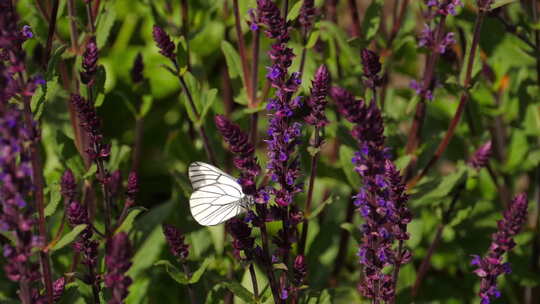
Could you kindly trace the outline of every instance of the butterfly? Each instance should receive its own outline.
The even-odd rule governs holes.
[[[241,186],[234,177],[211,165],[203,162],[194,162],[189,165],[188,174],[191,183],[194,190],[189,201],[191,214],[198,223],[205,226],[213,226],[224,222],[246,211],[254,202],[253,196],[243,194]]]

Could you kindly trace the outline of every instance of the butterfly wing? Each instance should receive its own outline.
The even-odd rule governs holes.
[[[200,225],[211,226],[219,224],[243,212],[243,208],[240,203],[244,195],[241,187],[232,176],[213,166],[202,162],[195,162],[190,164],[188,172],[189,178],[195,191],[192,194],[190,198],[190,209],[193,217]]]

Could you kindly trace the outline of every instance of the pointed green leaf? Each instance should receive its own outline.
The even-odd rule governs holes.
[[[235,295],[247,303],[257,303],[254,299],[254,295],[248,290],[239,283],[235,281],[227,281],[222,284],[225,286]]]
[[[298,1],[290,8],[288,13],[287,16],[287,20],[294,20],[298,17],[301,10],[302,5],[304,1]]]
[[[221,44],[221,48],[223,53],[224,53],[227,64],[229,76],[234,79],[240,76],[244,77],[243,76],[242,72],[241,59],[238,53],[234,47],[228,42],[224,40]]]
[[[155,263],[154,266],[161,266],[165,267],[166,271],[172,279],[183,285],[187,285],[190,284],[188,278],[185,273],[181,272],[178,268],[166,260],[160,260]]]
[[[136,218],[139,214],[146,210],[144,207],[133,207],[135,208],[131,208],[128,212],[128,214],[120,226],[116,229],[115,234],[122,231],[127,232],[131,231],[131,229]]]
[[[363,36],[364,39],[369,41],[373,39],[375,35],[378,31],[381,20],[383,1],[381,0],[372,0],[372,1],[365,14],[362,26]]]
[[[48,203],[44,211],[46,217],[48,217],[52,215],[56,210],[60,202],[62,197],[61,198],[60,185],[58,184],[54,184],[50,186],[49,185],[48,189],[50,196],[49,195],[50,198]]]
[[[211,259],[210,258],[206,258],[198,269],[194,272],[189,280],[190,285],[191,284],[194,284],[198,282],[206,270],[211,261]]]
[[[87,225],[86,224],[82,224],[74,227],[70,232],[66,234],[56,243],[50,248],[50,252],[56,251],[60,249],[73,242],[81,232],[85,229]]]

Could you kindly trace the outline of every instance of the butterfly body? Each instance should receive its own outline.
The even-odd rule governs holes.
[[[238,183],[234,177],[211,165],[201,162],[195,162],[189,165],[188,175],[194,190],[189,200],[191,213],[194,219],[200,224],[206,226],[211,226],[220,224],[246,211],[254,202],[253,197],[243,193],[242,188]]]

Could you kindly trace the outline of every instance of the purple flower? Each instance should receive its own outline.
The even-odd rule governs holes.
[[[314,5],[314,1],[312,0],[303,0],[302,7],[301,7],[298,19],[299,22],[305,35],[308,35],[307,34],[312,27],[313,26],[313,22],[316,16],[317,12],[317,10]]]
[[[469,159],[468,164],[472,167],[478,170],[486,166],[487,165],[492,152],[492,144],[491,140],[484,144],[475,152],[473,156]]]
[[[144,79],[143,72],[144,68],[144,64],[142,54],[138,53],[133,63],[133,65],[131,71],[131,78],[133,83],[138,84],[136,83],[141,83]]]
[[[133,205],[135,201],[137,193],[139,192],[139,187],[137,173],[133,171],[128,175],[128,180],[126,194],[127,199],[126,203],[129,206]]]
[[[503,219],[497,222],[498,230],[492,236],[492,242],[489,248],[488,252],[484,258],[474,255],[471,264],[478,268],[473,272],[481,279],[479,295],[482,303],[490,303],[491,299],[500,297],[500,293],[497,287],[497,279],[500,275],[510,273],[510,263],[503,263],[504,254],[508,252],[516,245],[513,239],[520,231],[527,218],[527,209],[528,205],[527,198],[525,193],[521,193],[516,196],[509,207],[504,213]]]
[[[24,25],[22,31],[21,31],[24,38],[27,39],[33,38],[33,33],[31,29],[31,26],[27,25]]]
[[[364,71],[364,75],[367,79],[366,80],[366,85],[371,88],[375,88],[381,84],[381,79],[378,75],[380,72],[382,67],[381,66],[379,56],[374,52],[367,49],[362,49],[361,54],[361,60],[363,67]]]
[[[307,267],[306,263],[305,258],[303,255],[299,255],[295,258],[293,266],[293,278],[294,276],[293,284],[297,287],[298,287],[302,286],[306,277],[307,273]]]
[[[61,192],[64,197],[68,202],[74,200],[75,198],[77,184],[76,183],[75,178],[71,170],[67,169],[64,173],[61,179]]]
[[[66,281],[64,277],[60,277],[60,278],[56,280],[53,284],[53,298],[55,302],[58,302],[60,299],[64,291]]]
[[[408,239],[407,225],[411,220],[412,216],[407,206],[408,197],[399,172],[389,158],[388,150],[384,145],[384,127],[381,113],[375,102],[367,105],[362,100],[356,100],[350,92],[335,86],[331,91],[331,95],[335,101],[341,114],[348,120],[356,124],[351,133],[358,143],[360,150],[353,158],[355,169],[363,179],[363,184],[355,198],[355,203],[365,223],[361,226],[362,240],[358,253],[359,261],[363,266],[364,276],[359,288],[363,295],[378,302],[391,301],[395,295],[394,281],[392,275],[382,271],[388,267],[397,267],[410,261],[410,252],[400,246],[396,246],[395,241],[401,242]]]
[[[98,49],[95,37],[91,37],[87,43],[85,51],[83,55],[83,64],[82,62],[83,70],[80,74],[82,83],[87,85],[92,86],[95,81],[95,78],[97,71]]]
[[[312,82],[311,95],[308,100],[307,104],[310,110],[309,115],[304,119],[308,124],[313,125],[320,128],[329,123],[324,112],[326,105],[326,98],[328,94],[329,89],[330,75],[325,65],[321,65],[318,69]]]
[[[156,25],[154,25],[153,30],[153,37],[162,55],[174,61],[176,60],[175,57],[176,57],[175,52],[175,46],[173,42],[171,40],[168,34],[160,27]]]
[[[98,117],[94,107],[91,103],[79,95],[75,94],[71,94],[71,102],[75,108],[75,109],[80,120],[80,125],[87,133],[90,139],[90,147],[86,148],[86,152],[92,160],[105,159],[110,155],[109,146],[102,143],[103,137],[100,130],[101,123]]]
[[[429,25],[425,24],[423,29],[419,37],[419,41],[418,42],[420,47],[425,47],[431,50],[440,54],[446,53],[447,49],[451,47],[456,42],[454,37],[454,33],[450,32],[445,35],[439,39],[436,35],[435,30],[430,27]]]
[[[452,15],[456,15],[456,8],[463,5],[461,1],[462,0],[427,0],[426,4],[427,4],[428,8],[430,8],[434,9],[434,13],[437,15],[445,15],[443,16]],[[481,1],[487,1],[485,0],[478,0]]]
[[[171,253],[175,256],[182,262],[186,260],[189,254],[189,246],[185,242],[185,237],[179,229],[172,225],[164,224],[163,227],[163,232],[169,246]]]
[[[491,5],[493,2],[493,0],[477,0],[477,5],[480,10],[488,11],[490,9]]]
[[[268,37],[273,39],[288,40],[289,37],[288,34],[287,24],[285,20],[281,15],[280,10],[274,2],[270,0],[257,0],[257,12],[258,22],[262,24],[266,27],[265,33]]]
[[[251,235],[252,230],[249,225],[240,219],[236,218],[233,218],[226,223],[226,229],[233,239],[232,245],[234,250],[234,254],[237,259],[245,260],[249,260],[253,259],[254,255],[254,251],[255,239]],[[244,252],[244,256],[242,258],[241,254],[242,250]]]
[[[416,81],[417,80],[412,80],[409,86],[410,88],[415,90],[416,94],[417,94],[422,98],[424,98],[428,100],[433,100],[433,98],[432,91],[428,89],[424,90],[422,84]]]
[[[249,141],[247,134],[242,131],[239,126],[231,122],[224,115],[217,115],[214,120],[218,129],[229,146],[229,150],[235,154],[234,163],[237,168],[241,171],[239,182],[242,185],[244,193],[250,195],[256,195],[256,178],[260,172],[260,166],[258,165],[254,146]]]
[[[119,304],[123,303],[128,294],[128,289],[132,282],[131,278],[125,274],[131,266],[132,250],[128,235],[124,232],[120,232],[107,241],[107,250],[105,258],[105,262],[107,267],[107,273],[105,276],[105,284],[111,291],[112,296],[108,303],[109,304]]]

